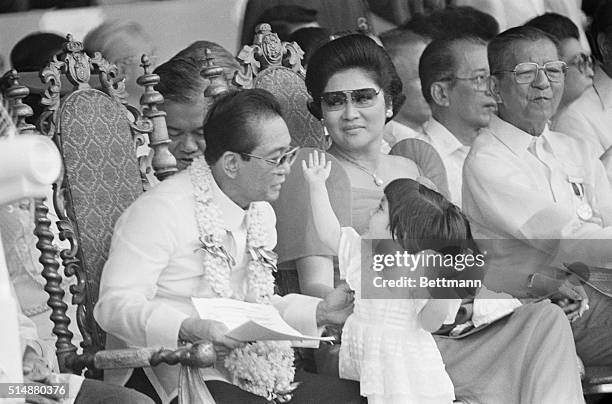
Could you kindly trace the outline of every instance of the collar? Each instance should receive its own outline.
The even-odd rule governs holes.
[[[445,126],[432,117],[428,122],[425,128],[425,131],[428,135],[434,147],[441,156],[448,156],[466,147],[469,149],[469,147],[462,144]]]
[[[226,195],[219,187],[213,176],[212,186],[211,186],[213,194],[213,202],[216,204],[220,211],[226,231],[234,232],[240,229],[243,224],[246,215],[246,211],[239,206]]]
[[[604,108],[612,108],[612,80],[603,70],[599,65],[596,65],[594,74],[593,83],[594,88],[597,93]]]
[[[493,114],[489,127],[491,133],[514,153],[520,157],[524,156],[528,151],[529,146],[531,145],[535,138],[535,137],[526,132],[503,120],[497,116]],[[547,123],[540,137],[544,140],[549,136],[550,131]]]

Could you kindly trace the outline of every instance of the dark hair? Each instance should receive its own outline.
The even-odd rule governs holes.
[[[559,41],[572,38],[580,41],[580,37],[578,27],[568,18],[562,15],[555,13],[546,13],[530,20],[523,25],[527,26],[537,28],[555,37]]]
[[[413,254],[428,249],[439,251],[441,245],[457,253],[461,253],[469,248],[476,252],[477,248],[472,236],[469,221],[457,206],[450,202],[437,192],[411,179],[402,178],[391,181],[385,188],[384,192],[388,202],[389,212],[389,223],[392,236],[406,251]],[[440,242],[451,242],[452,244],[444,245]]]
[[[558,48],[558,40],[549,34],[537,28],[526,26],[519,26],[507,30],[495,37],[488,45],[487,53],[491,72],[495,73],[512,67],[506,65],[508,62],[509,57],[512,52],[512,47],[515,43],[524,41],[531,42],[541,40],[548,40]]]
[[[28,35],[17,42],[13,47],[10,54],[10,61],[13,68],[20,72],[31,71],[39,71],[49,62],[53,56],[61,52],[66,39],[59,35],[51,33],[36,32]]]
[[[600,5],[597,7],[597,11],[594,15],[589,31],[589,40],[593,54],[598,60],[603,61],[602,56],[600,52],[597,38],[599,34],[603,34],[609,38],[612,34],[612,1],[602,1]]]
[[[228,81],[232,79],[234,74],[240,67],[237,61],[229,51],[214,42],[204,41],[197,41],[181,51],[169,60],[155,69],[154,73],[160,75],[160,83],[155,87],[167,100],[182,103],[195,103],[202,99],[204,91],[210,83],[199,74],[206,63],[205,49],[209,49],[213,58],[213,63],[217,66],[223,68],[225,76]]]
[[[326,29],[319,27],[306,27],[297,30],[290,35],[289,42],[295,41],[304,52],[302,63],[304,66],[308,64],[309,60],[313,53],[317,49],[323,44],[329,41],[330,32]]]
[[[313,100],[309,105],[310,112],[318,119],[322,118],[320,98],[330,78],[338,72],[353,68],[362,69],[371,75],[372,79],[384,90],[386,104],[393,104],[393,116],[398,112],[405,100],[405,96],[402,92],[402,83],[389,56],[385,50],[368,37],[362,34],[351,34],[331,41],[320,47],[311,57],[306,75],[306,86]],[[388,122],[393,117],[387,117]]]
[[[431,95],[431,87],[434,82],[440,81],[446,79],[451,79],[455,76],[457,69],[456,51],[454,50],[454,46],[460,43],[467,43],[485,46],[487,43],[482,38],[470,36],[451,39],[447,39],[435,40],[426,47],[419,61],[419,76],[421,83],[421,91],[426,101],[430,104],[434,102]]]
[[[443,9],[439,9],[428,15],[419,14],[415,15],[412,19],[403,24],[400,28],[413,31],[423,36],[433,39],[450,39],[462,36],[473,36],[481,38],[488,41],[495,37],[499,32],[499,25],[493,16],[468,6],[449,6]]]
[[[290,30],[290,24],[301,23],[308,23],[317,22],[317,10],[307,8],[296,5],[279,5],[267,9],[259,16],[257,24],[262,23],[267,23],[271,25],[272,31],[276,33],[282,41],[288,41],[291,33]]]
[[[215,164],[220,157],[227,151],[239,153],[249,153],[258,146],[259,139],[252,134],[253,127],[263,120],[278,117],[283,117],[281,106],[271,93],[263,89],[247,89],[242,91],[232,90],[218,98],[209,110],[205,119],[203,130],[206,143],[205,158],[210,165]]]

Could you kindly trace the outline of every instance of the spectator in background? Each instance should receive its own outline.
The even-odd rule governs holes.
[[[450,39],[468,35],[482,38],[488,42],[499,33],[499,25],[495,19],[490,15],[472,7],[466,6],[456,7],[450,6],[436,11],[428,15],[418,14],[412,19],[400,27],[403,29],[407,29],[415,32],[425,37],[433,39]]]
[[[62,52],[63,45],[66,40],[64,37],[53,33],[41,32],[34,32],[26,36],[17,42],[13,47],[10,54],[10,61],[11,67],[19,72],[38,72],[44,68],[47,63],[51,61],[52,57]],[[40,88],[40,80],[37,79],[33,88],[22,79],[22,84],[28,85],[31,89],[30,94],[22,101],[33,108],[33,116],[26,118],[26,121],[31,124],[36,124],[39,116],[43,111],[43,106],[40,104],[41,96],[35,89],[36,87]]]
[[[292,33],[299,29],[309,27],[319,27],[317,20],[317,12],[316,10],[294,5],[279,5],[267,9],[260,15],[257,24],[264,23],[270,24],[273,32],[277,33],[281,41],[288,41]]]
[[[591,61],[587,53],[573,45],[575,58],[568,62],[569,67],[565,85],[573,86],[579,83],[587,88],[579,98],[562,110],[559,110],[553,119],[553,125],[554,129],[571,136],[588,142],[596,157],[601,158],[608,171],[608,179],[612,178],[610,159],[612,141],[612,2],[606,2],[596,14],[591,29],[591,36],[593,40],[592,49],[598,60],[594,68],[593,86],[587,86],[588,76],[593,74]],[[560,47],[562,52],[567,49],[568,45]],[[559,38],[564,43],[568,43],[568,39]],[[574,83],[569,82],[574,78]]]
[[[135,81],[143,72],[140,63],[141,56],[146,53],[155,63],[155,49],[151,38],[141,25],[135,22],[115,20],[105,22],[92,30],[85,36],[84,43],[85,49],[91,57],[96,52],[100,52],[108,61],[117,65],[119,72],[125,76],[126,90],[128,94],[128,104],[138,107],[142,89]]]
[[[430,40],[409,30],[401,29],[395,29],[382,34],[380,38],[392,61],[403,84],[403,92],[406,97],[406,101],[393,120],[387,125],[384,138],[391,147],[403,139],[417,137],[423,133],[423,125],[431,118],[431,110],[421,92],[421,82],[419,78],[419,59]]]
[[[204,118],[212,101],[203,95],[210,82],[199,74],[205,65],[205,50],[209,49],[215,65],[224,69],[226,79],[230,82],[235,72],[240,69],[240,65],[231,53],[216,43],[205,41],[197,41],[181,51],[168,61],[156,68],[154,72],[160,76],[160,82],[156,88],[164,97],[164,103],[158,107],[166,113],[166,120],[170,141],[169,150],[176,157],[178,170],[182,170],[188,167],[195,157],[202,155],[205,148],[203,129]]]
[[[319,27],[304,27],[306,28],[301,28],[292,33],[288,41],[290,42],[295,41],[304,52],[302,63],[302,65],[306,68],[310,57],[315,50],[324,43],[329,40],[330,33],[327,29]]]

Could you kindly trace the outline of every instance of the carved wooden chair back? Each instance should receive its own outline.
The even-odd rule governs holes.
[[[310,98],[304,82],[305,72],[301,64],[303,52],[296,43],[281,42],[277,35],[271,31],[270,25],[264,23],[257,26],[252,46],[245,45],[236,57],[244,67],[244,71],[236,73],[233,82],[238,88],[261,88],[270,91],[280,103],[292,138],[292,145],[327,149],[322,123],[308,112],[307,103]]]
[[[284,272],[293,271],[293,273],[277,274],[277,284],[280,294],[300,292],[295,273],[295,268],[291,265],[284,265],[297,259],[314,255],[335,255],[335,253],[326,247],[317,239],[312,217],[308,187],[301,168],[301,162],[308,159],[308,155],[316,149],[307,147],[300,149],[292,170],[284,182],[278,199],[272,203],[277,217],[277,242],[276,251],[278,255],[279,270]],[[326,152],[326,158],[332,162],[332,168],[326,184],[332,207],[342,226],[351,226],[351,197],[350,180],[342,167],[332,155]]]
[[[88,376],[99,377],[103,368],[148,366],[159,362],[176,363],[184,358],[180,352],[136,351],[118,354],[111,351],[103,351],[106,337],[93,318],[93,308],[97,300],[101,272],[107,256],[115,222],[124,210],[144,191],[135,147],[143,144],[145,135],[149,135],[149,145],[154,151],[152,165],[158,178],[163,179],[176,172],[175,160],[168,150],[168,140],[164,112],[156,109],[164,98],[152,87],[160,81],[158,76],[149,73],[150,66],[147,57],[143,55],[142,62],[145,74],[138,79],[138,83],[146,88],[140,102],[145,106],[142,115],[137,109],[126,105],[123,83],[118,76],[116,67],[108,62],[98,53],[92,58],[83,52],[83,45],[68,35],[61,58],[54,57],[40,73],[45,87],[42,102],[45,107],[39,122],[39,130],[54,140],[62,155],[64,166],[63,178],[54,185],[54,206],[59,219],[57,223],[61,238],[69,241],[70,247],[59,252],[66,277],[76,276],[77,282],[71,288],[73,304],[77,305],[77,322],[83,338],[81,355],[71,340],[73,335],[68,329],[69,319],[66,315],[67,306],[62,300],[64,294],[55,250],[52,244],[54,235],[49,229],[48,209],[42,200],[36,206],[36,231],[46,285],[57,339],[56,346],[60,370],[81,373],[84,368],[89,368]],[[31,130],[23,120],[30,112],[20,102],[27,94],[27,89],[13,90],[16,107],[23,110],[18,114],[18,123],[25,129]],[[91,88],[90,77],[96,74],[102,89]],[[73,86],[68,92],[61,88],[63,76]]]

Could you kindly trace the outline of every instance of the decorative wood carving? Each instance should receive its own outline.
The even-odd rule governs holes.
[[[149,145],[154,151],[154,156],[152,162],[152,166],[156,176],[160,181],[172,175],[178,171],[175,158],[170,152],[168,148],[170,141],[168,136],[165,118],[166,113],[158,109],[158,105],[163,103],[163,96],[153,88],[160,82],[160,77],[156,74],[151,73],[151,66],[149,56],[143,55],[141,59],[141,66],[144,70],[144,74],[137,79],[137,83],[144,87],[145,91],[140,100],[141,105],[143,105],[143,115],[151,122],[153,127],[149,134]]]
[[[57,128],[57,113],[60,105],[61,81],[61,75],[64,74],[73,86],[72,91],[82,89],[92,88],[89,83],[92,72],[98,76],[103,91],[120,103],[125,104],[127,96],[124,80],[119,78],[119,72],[117,67],[106,60],[97,51],[92,59],[84,52],[84,47],[82,43],[74,40],[71,34],[67,34],[67,41],[63,47],[64,52],[61,56],[59,61],[56,55],[39,74],[45,86],[45,90],[41,102],[46,108],[39,120],[39,130],[44,134],[51,137],[61,128]]]
[[[281,42],[277,34],[272,32],[270,24],[264,23],[256,26],[255,30],[256,32],[252,46],[245,45],[239,53],[237,58],[246,68],[244,72],[240,71],[236,72],[233,81],[238,87],[247,88],[253,88],[253,79],[260,71],[272,66],[281,66],[285,65],[297,73],[304,79],[305,75],[305,71],[301,63],[304,53],[298,45],[294,42]]]
[[[25,119],[33,115],[33,109],[28,105],[23,103],[23,99],[29,95],[29,89],[19,83],[19,74],[14,68],[5,74],[0,81],[2,89],[2,92],[9,102],[9,106],[15,118],[15,123],[18,133],[23,134],[31,134],[35,132],[35,126],[27,123]]]
[[[223,68],[219,67],[214,64],[214,58],[209,48],[205,49],[205,65],[200,73],[203,78],[207,79],[210,83],[204,91],[204,96],[209,98],[216,99],[218,96],[227,92],[229,88],[225,77]]]

